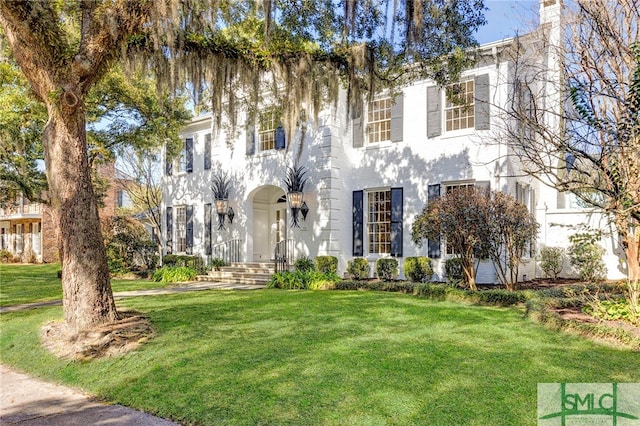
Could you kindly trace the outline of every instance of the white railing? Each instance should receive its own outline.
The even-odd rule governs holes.
[[[236,262],[240,262],[241,257],[241,253],[242,239],[232,239],[224,242],[214,244],[212,247],[212,253],[211,257],[215,259],[216,258],[222,259],[228,264]]]
[[[42,203],[31,203],[20,206],[21,205],[10,205],[0,209],[0,217],[9,216],[14,216],[26,214],[42,214]]]

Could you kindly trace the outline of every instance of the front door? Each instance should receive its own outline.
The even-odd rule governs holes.
[[[267,262],[271,257],[269,254],[270,241],[269,234],[269,210],[254,208],[253,235],[253,260],[256,262]]]

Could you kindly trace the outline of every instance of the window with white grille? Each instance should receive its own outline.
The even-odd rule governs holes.
[[[368,141],[370,143],[374,143],[391,140],[391,97],[386,97],[372,101],[369,105],[367,125]]]
[[[368,193],[367,210],[367,224],[369,253],[387,254],[391,252],[391,190],[383,190],[381,191],[373,191]]]
[[[179,206],[175,208],[176,212],[175,227],[175,231],[176,253],[182,253],[186,252],[186,221],[186,206]]]
[[[445,124],[446,131],[453,131],[470,128],[474,128],[475,124],[474,80],[470,80],[450,85],[446,89]]]

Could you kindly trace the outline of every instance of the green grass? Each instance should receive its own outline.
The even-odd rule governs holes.
[[[542,382],[640,382],[639,353],[603,346],[575,336],[554,332],[525,319],[518,309],[473,306],[426,300],[395,293],[344,291],[305,292],[301,291],[259,290],[255,291],[211,291],[121,300],[118,304],[148,313],[158,332],[156,337],[136,351],[120,357],[86,363],[61,361],[48,354],[38,345],[38,330],[43,323],[62,316],[60,307],[1,314],[0,361],[45,378],[77,386],[108,401],[144,410],[186,424],[396,425],[536,425],[536,388]]]
[[[49,264],[27,265],[5,264],[0,263],[0,306],[9,306],[19,304],[56,300],[61,300],[62,294],[61,282],[57,275],[57,271],[61,269],[59,264]],[[166,286],[162,284],[148,280],[125,280],[111,279],[113,292],[156,288]]]

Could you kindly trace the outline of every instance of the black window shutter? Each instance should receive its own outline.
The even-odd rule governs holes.
[[[428,239],[428,257],[433,259],[441,257],[441,246],[440,239],[432,240],[434,239]],[[436,184],[432,185],[428,185],[428,202],[433,201],[440,197],[440,184]]]
[[[173,250],[172,249],[173,242],[172,238],[173,234],[173,224],[172,207],[167,207],[166,210],[166,253],[171,254]]]
[[[193,207],[194,206],[190,205],[186,207],[186,236],[185,234],[186,242],[186,253],[190,255],[193,253]]]
[[[165,150],[165,173],[167,176],[171,176],[172,175],[173,163],[172,159],[170,158],[168,153],[166,149]]]
[[[193,170],[193,139],[188,137],[185,141],[186,159],[186,172],[192,172]]]
[[[427,87],[427,137],[429,138],[438,137],[441,133],[441,116],[442,112],[441,97],[441,91],[437,86]]]
[[[210,170],[211,168],[211,134],[206,134],[204,137],[204,169],[206,170]]]
[[[363,190],[358,191],[353,191],[353,206],[352,210],[353,214],[353,256],[363,256],[364,252],[363,247],[364,242],[363,240],[364,236],[363,231]]]
[[[395,98],[394,103],[391,108],[391,142],[399,142],[403,140],[403,95],[402,93]]]
[[[277,150],[281,150],[286,148],[286,141],[285,132],[282,126],[278,126],[275,132],[275,149]]]
[[[475,126],[476,130],[490,130],[490,91],[489,74],[483,74],[475,77]]]
[[[402,257],[403,253],[403,188],[391,188],[391,256],[398,257]]]
[[[212,229],[212,218],[211,214],[212,208],[212,204],[207,202],[204,206],[204,216],[205,236],[204,234],[205,240],[205,254],[209,257],[212,253],[211,241]]]

